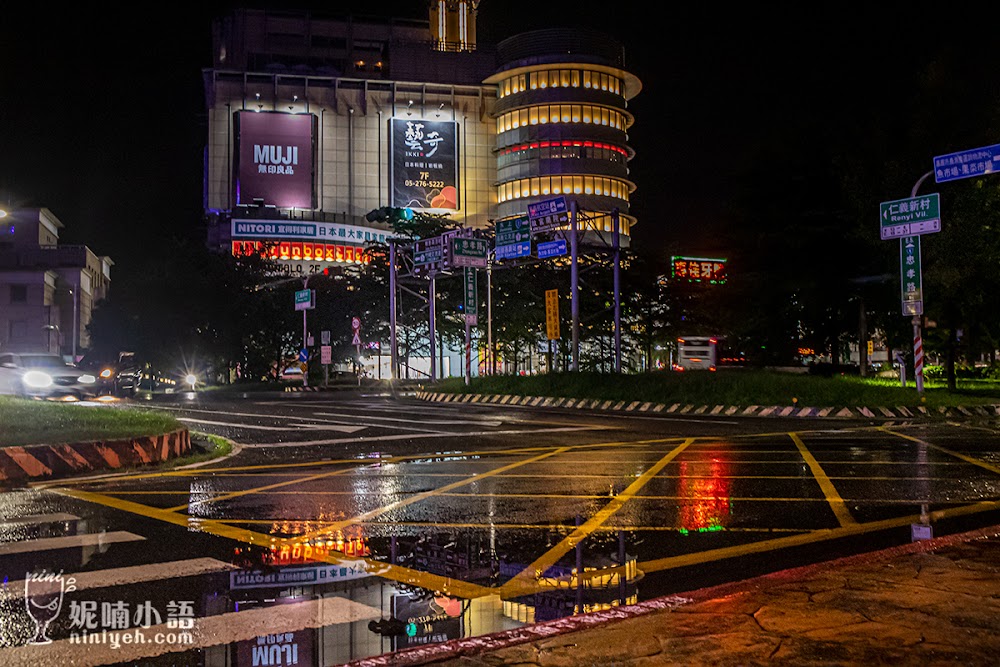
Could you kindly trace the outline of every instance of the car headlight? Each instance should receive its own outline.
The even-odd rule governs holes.
[[[24,384],[29,387],[37,389],[43,389],[52,386],[53,380],[51,376],[46,373],[39,371],[28,371],[22,378]]]
[[[100,377],[106,379],[108,379],[112,377],[113,373],[112,369],[108,368],[104,369],[100,372]]]
[[[92,375],[88,374],[85,374],[78,377],[78,382],[82,384],[92,384],[96,382],[96,378]]]

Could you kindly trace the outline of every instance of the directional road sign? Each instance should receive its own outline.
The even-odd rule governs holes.
[[[531,251],[531,239],[529,227],[529,220],[527,216],[520,216],[496,221],[496,256],[497,260],[530,256]]]
[[[920,242],[920,236],[909,236],[900,239],[900,266],[902,309],[903,315],[923,315],[922,278]]]
[[[548,258],[567,255],[567,245],[565,239],[558,239],[550,242],[541,242],[537,244],[537,254],[539,259],[543,259]]]
[[[941,228],[939,197],[937,193],[880,203],[881,240],[899,238],[930,233],[940,232]]]
[[[452,238],[452,267],[468,267],[487,268],[488,241],[485,239],[471,238]]]
[[[532,234],[548,231],[566,225],[569,221],[565,197],[562,196],[528,205],[528,215]]]
[[[303,348],[299,351],[298,360],[299,362],[304,363],[308,361],[309,357],[309,352],[307,348]]]
[[[478,305],[477,274],[476,268],[464,268],[464,295],[465,293],[464,303],[465,315],[470,324],[477,325]]]
[[[313,309],[315,305],[315,290],[305,289],[295,291],[294,303],[296,311]]]
[[[1000,171],[1000,144],[935,157],[933,161],[936,182],[940,183],[955,180],[986,175]]]

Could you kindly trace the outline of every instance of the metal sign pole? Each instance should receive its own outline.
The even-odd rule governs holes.
[[[389,273],[390,293],[389,298],[390,320],[390,379],[395,380],[399,379],[399,373],[397,351],[397,307],[396,303],[397,295],[397,288],[396,245],[393,239],[389,239]]]
[[[468,386],[471,382],[471,324],[468,316],[466,316],[465,325],[465,385]]]
[[[577,204],[574,199],[571,204],[570,229],[571,259],[571,305],[572,327],[572,372],[579,372],[579,323],[580,309],[578,263],[578,240],[577,236],[578,216]]]
[[[308,338],[307,315],[308,309],[304,308],[302,309],[303,319],[303,341],[302,350],[308,350]],[[303,370],[303,387],[308,387],[308,360],[304,362],[305,367]],[[307,291],[309,278],[307,276],[303,281],[303,289]]]
[[[923,394],[924,390],[923,359],[921,328],[921,317],[915,314],[912,320],[914,335],[914,368],[916,387],[919,394]]]
[[[436,310],[435,306],[436,298],[436,272],[431,271],[430,276],[428,304],[429,304],[429,340],[430,362],[430,382],[436,381],[437,377],[436,340]]]
[[[622,373],[621,303],[620,286],[621,255],[620,238],[620,217],[618,208],[615,208],[612,213],[614,266],[613,280],[614,284],[614,330],[615,364],[614,373]]]

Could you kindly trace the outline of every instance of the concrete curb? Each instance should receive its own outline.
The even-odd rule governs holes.
[[[183,428],[164,434],[116,440],[87,442],[53,445],[37,445],[0,448],[0,483],[37,479],[65,477],[91,471],[111,470],[161,462],[191,452],[191,443],[189,429]]]
[[[556,636],[603,626],[614,622],[646,615],[687,605],[726,597],[755,594],[781,583],[829,573],[836,568],[887,562],[895,558],[924,553],[977,540],[994,538],[1000,534],[1000,525],[916,542],[779,571],[748,579],[662,597],[630,605],[542,622],[495,633],[405,649],[395,652],[349,662],[345,667],[396,667],[424,665],[463,657],[479,657],[503,649]]]
[[[1000,405],[928,408],[923,406],[908,408],[903,406],[891,407],[824,407],[782,406],[746,406],[700,405],[676,403],[670,405],[638,401],[603,401],[599,400],[486,394],[460,394],[448,392],[417,391],[416,399],[435,402],[476,403],[570,408],[630,413],[691,415],[728,417],[735,416],[855,419],[908,419],[934,417],[951,418],[966,418],[972,416],[1000,416]]]

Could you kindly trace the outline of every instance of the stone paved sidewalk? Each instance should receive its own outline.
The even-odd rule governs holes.
[[[479,667],[503,665],[571,666],[730,665],[1000,665],[1000,531],[998,527],[911,544],[883,551],[822,563],[606,612],[545,623],[487,637],[464,639],[366,661],[358,664],[413,665],[435,664],[450,667]]]

